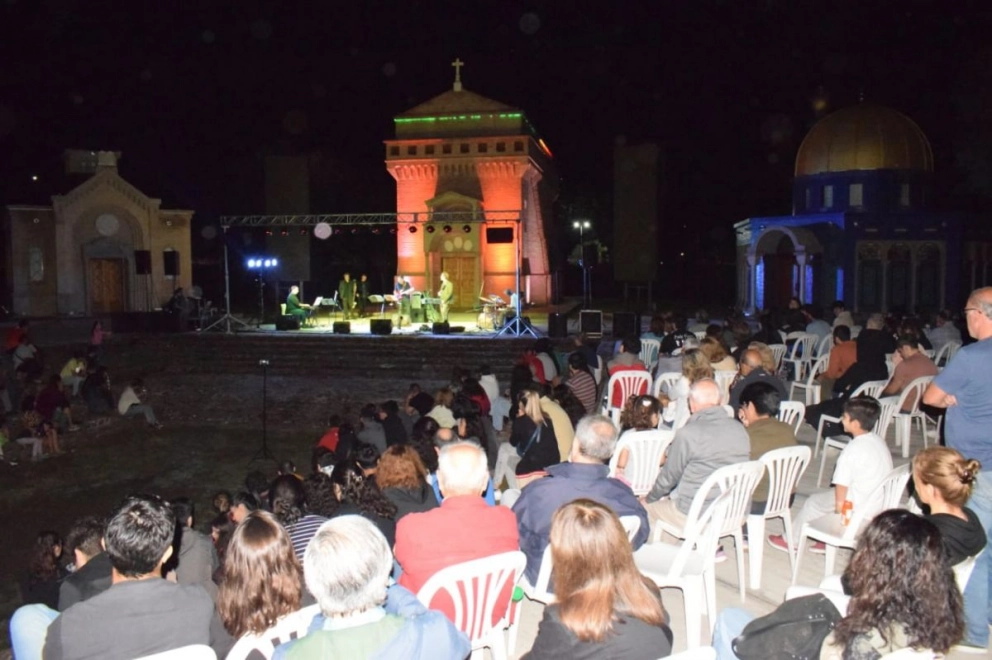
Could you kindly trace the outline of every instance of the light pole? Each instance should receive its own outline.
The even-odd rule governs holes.
[[[577,220],[573,221],[573,229],[578,229],[580,236],[580,250],[579,263],[582,273],[583,301],[583,306],[591,305],[591,279],[590,272],[585,259],[585,254],[584,231],[591,228],[591,221],[587,220]]]

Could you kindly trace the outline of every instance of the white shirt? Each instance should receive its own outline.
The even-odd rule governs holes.
[[[874,433],[867,433],[852,439],[839,456],[832,480],[834,484],[848,487],[847,499],[851,501],[856,512],[862,507],[868,507],[868,511],[877,511],[881,506],[881,500],[873,502],[868,501],[869,495],[885,478],[893,469],[891,455],[885,442]]]
[[[479,380],[480,385],[486,393],[491,404],[496,401],[500,394],[499,385],[495,375],[490,374],[488,375],[482,375]]]
[[[35,357],[37,353],[37,349],[31,344],[20,344],[15,350],[12,358],[15,369],[21,366],[22,363]]]
[[[141,404],[140,400],[134,391],[132,387],[128,386],[121,395],[118,405],[118,410],[121,415],[125,414],[131,405]]]

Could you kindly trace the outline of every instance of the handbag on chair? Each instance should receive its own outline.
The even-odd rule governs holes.
[[[774,611],[747,624],[741,634],[733,640],[733,652],[742,660],[816,660],[819,656],[823,642],[843,616],[824,594],[817,593],[788,601]]]

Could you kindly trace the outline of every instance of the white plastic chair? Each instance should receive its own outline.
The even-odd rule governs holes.
[[[816,350],[814,355],[817,359],[826,356],[828,356],[833,345],[833,334],[831,333],[823,337],[816,346]]]
[[[656,339],[641,339],[641,350],[638,356],[646,366],[648,371],[652,373],[657,363],[659,358],[661,341]]]
[[[144,656],[135,660],[217,660],[216,652],[209,646],[207,645],[195,644],[197,645],[189,645],[163,652]]]
[[[879,394],[888,382],[883,380],[877,380],[875,381],[867,381],[854,390],[851,397],[860,396],[869,396],[877,399]],[[819,455],[820,444],[823,439],[823,428],[826,423],[831,423],[840,424],[841,418],[827,415],[822,415],[818,423],[816,437],[813,454],[814,459]]]
[[[627,535],[629,541],[632,543],[640,529],[641,525],[641,518],[635,515],[629,515],[625,516],[620,516],[619,520]]]
[[[974,568],[978,554],[976,554],[963,560],[952,567],[955,576],[955,580],[959,589],[963,594]]]
[[[793,341],[791,348],[783,361],[786,365],[791,364],[794,368],[794,380],[801,380],[807,368],[813,363],[814,353],[818,339],[817,335],[803,332],[796,332],[787,335],[787,341]]]
[[[727,404],[729,401],[729,393],[731,384],[736,377],[738,373],[736,370],[715,370],[714,375],[714,379],[720,391],[721,397],[721,404]]]
[[[679,372],[666,372],[657,376],[653,383],[652,389],[652,393],[657,399],[661,393],[667,395],[678,382],[683,375]]]
[[[896,443],[902,445],[902,458],[909,458],[909,446],[912,424],[914,420],[918,422],[922,433],[924,449],[928,444],[927,427],[928,416],[920,409],[923,393],[933,380],[933,376],[926,376],[915,379],[905,386],[898,399],[897,410],[894,416]],[[912,406],[907,405],[909,400],[912,400]],[[901,411],[908,408],[907,412]]]
[[[674,438],[675,431],[666,429],[649,430],[623,433],[609,462],[610,475],[615,477],[617,464],[622,450],[628,449],[628,458],[624,475],[635,495],[643,495],[650,491],[657,478],[662,457]]]
[[[792,584],[795,584],[799,573],[803,554],[806,550],[807,540],[823,542],[826,546],[824,575],[833,575],[837,548],[854,549],[862,527],[876,515],[882,511],[898,507],[910,475],[910,465],[907,463],[892,470],[866,499],[867,503],[881,502],[872,506],[862,505],[854,509],[848,526],[843,525],[841,514],[833,513],[816,519],[804,524],[800,533],[797,556],[793,569]]]
[[[597,355],[597,366],[590,365],[594,380],[597,386],[599,386],[601,382],[602,376],[605,366],[604,360],[602,356]]]
[[[770,344],[769,348],[771,352],[775,366],[775,371],[777,372],[781,369],[783,360],[785,356],[787,348],[784,344]]]
[[[758,459],[765,465],[768,476],[769,487],[765,511],[761,514],[751,514],[747,516],[748,536],[752,540],[749,546],[750,587],[756,590],[761,588],[763,554],[764,546],[763,540],[766,521],[775,518],[782,519],[789,552],[790,568],[794,567],[792,518],[790,510],[791,497],[810,462],[811,450],[806,446],[798,446],[781,448],[767,452]]]
[[[919,650],[908,647],[880,656],[880,660],[933,660],[939,657],[935,652],[929,649],[923,649]]]
[[[803,424],[806,407],[804,403],[796,401],[784,401],[780,403],[777,418],[781,421],[792,426],[796,435]]]
[[[715,488],[732,495],[720,537],[730,536],[734,538],[739,584],[740,597],[743,603],[746,599],[746,580],[743,550],[743,527],[750,512],[752,495],[764,472],[764,464],[760,461],[748,461],[718,468],[705,480],[695,495],[687,515],[687,526],[699,517],[706,501]],[[657,521],[654,540],[660,539],[661,533],[666,532],[677,538],[685,539],[687,531],[664,521]]]
[[[856,339],[862,330],[862,326],[858,325],[851,326],[851,340]]]
[[[660,588],[677,588],[683,592],[684,614],[686,629],[686,645],[691,649],[699,647],[701,643],[701,616],[706,611],[710,629],[708,639],[712,636],[717,611],[714,570],[716,551],[733,495],[729,490],[718,496],[703,513],[686,525],[685,542],[678,545],[663,543],[647,543],[634,553],[634,560],[640,572]]]
[[[884,441],[892,421],[895,415],[898,411],[898,404],[893,400],[881,399],[879,403],[881,409],[879,419],[872,430]],[[820,465],[817,480],[817,488],[821,485],[827,454],[827,449],[835,449],[841,451],[851,441],[846,437],[831,437],[826,439],[824,443],[823,450],[820,456]],[[822,429],[822,417],[821,419],[821,431]]]
[[[716,660],[717,656],[717,652],[713,646],[703,646],[667,656],[668,660]]]
[[[651,392],[652,378],[649,372],[637,370],[621,370],[611,376],[606,387],[602,412],[613,419],[614,423],[618,425],[620,414],[629,397]],[[620,406],[613,406],[613,396],[615,388],[619,388],[620,396]]]
[[[417,597],[428,609],[438,593],[444,591],[450,595],[454,605],[454,625],[467,635],[472,645],[472,657],[478,659],[482,658],[482,649],[490,648],[492,660],[505,660],[507,656],[507,646],[503,631],[509,626],[510,602],[506,601],[507,615],[495,625],[492,621],[494,610],[501,605],[500,598],[512,591],[506,586],[515,584],[526,566],[526,557],[521,551],[513,551],[466,562],[445,568],[432,576],[418,592]]]
[[[271,658],[276,647],[289,641],[305,636],[309,627],[315,616],[320,613],[319,605],[315,604],[286,615],[280,619],[272,626],[261,634],[248,633],[239,638],[226,657],[226,660],[245,660],[250,657],[258,657]]]
[[[818,358],[809,369],[805,380],[801,381],[798,380],[791,383],[789,394],[789,398],[795,400],[797,388],[803,390],[805,405],[820,403],[821,399],[821,385],[816,379],[818,376],[826,371],[829,363],[829,354]]]

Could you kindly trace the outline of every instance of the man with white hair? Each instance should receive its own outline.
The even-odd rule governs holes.
[[[648,516],[628,485],[609,477],[609,469],[605,464],[613,455],[617,441],[617,431],[611,420],[603,415],[591,415],[583,418],[577,425],[568,461],[546,468],[547,476],[531,483],[524,489],[513,507],[520,535],[520,548],[527,556],[526,576],[533,585],[537,577],[545,548],[548,544],[552,517],[558,507],[578,499],[590,499],[610,508],[619,516],[634,515],[641,519],[641,526],[632,543],[635,549],[646,541],[648,533]]]
[[[442,613],[426,609],[410,591],[398,585],[389,586],[389,577],[393,567],[393,558],[385,538],[375,525],[361,516],[347,515],[335,518],[323,524],[308,545],[304,558],[304,575],[307,588],[317,601],[321,611],[314,619],[305,636],[277,647],[272,660],[334,658],[362,659],[366,658],[417,659],[426,657],[461,660],[471,652],[469,640]]]
[[[403,571],[398,583],[415,593],[436,573],[442,569],[460,563],[505,552],[515,551],[519,548],[516,518],[508,508],[489,506],[482,496],[489,481],[486,454],[476,443],[463,441],[445,444],[441,447],[438,458],[437,482],[444,497],[439,507],[426,512],[409,514],[400,519],[396,529],[395,556]]]
[[[690,417],[686,425],[677,431],[655,484],[645,498],[647,511],[653,522],[664,521],[680,528],[684,527],[694,497],[706,479],[718,468],[750,460],[750,444],[747,432],[742,425],[730,417],[720,404],[720,389],[713,380],[703,379],[692,385],[689,398]],[[717,492],[713,492],[708,501],[716,497]]]

